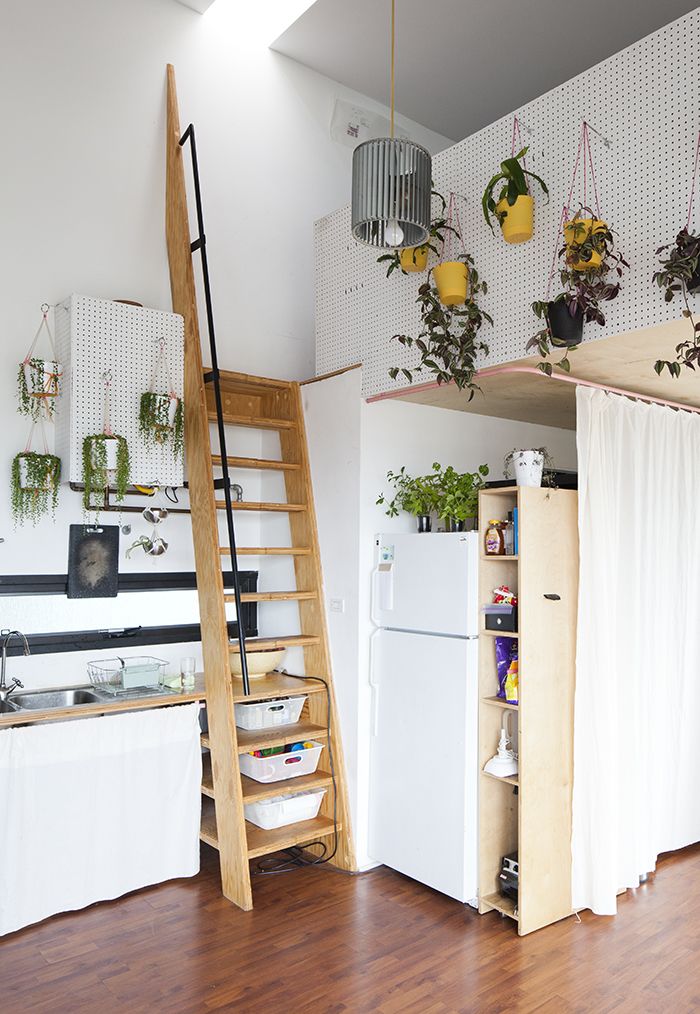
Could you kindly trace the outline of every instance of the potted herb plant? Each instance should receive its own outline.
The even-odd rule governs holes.
[[[394,518],[400,511],[404,511],[416,517],[419,534],[431,531],[431,514],[436,509],[438,493],[433,475],[411,477],[403,465],[398,472],[387,471],[387,480],[393,487],[393,497],[389,500],[384,494],[380,494],[375,504],[386,506],[386,515]]]
[[[93,494],[104,494],[106,489],[110,487],[114,489],[117,502],[123,502],[129,482],[130,472],[129,454],[126,439],[121,436],[105,432],[85,437],[83,441],[82,466],[82,479],[84,487],[83,498],[83,505],[86,512],[93,509],[91,502]]]
[[[676,345],[677,360],[673,361],[658,360],[655,364],[655,372],[660,375],[665,367],[673,377],[679,377],[683,365],[694,370],[700,359],[700,323],[696,323],[689,301],[688,296],[700,291],[700,237],[689,232],[686,226],[677,235],[674,243],[665,245],[656,250],[656,255],[660,258],[661,266],[654,274],[652,279],[664,293],[665,302],[671,302],[677,293],[681,294],[684,303],[683,316],[689,319],[691,330],[689,338]]]
[[[528,177],[537,182],[544,194],[548,197],[548,189],[545,183],[537,174],[525,169],[521,162],[529,149],[525,146],[516,154],[502,162],[500,171],[493,176],[487,185],[482,198],[482,208],[486,222],[493,232],[493,218],[497,219],[505,241],[512,244],[524,243],[532,237],[534,228],[534,199],[528,186]],[[493,196],[498,186],[498,195]]]
[[[446,216],[447,203],[444,197],[434,189],[431,196],[439,202],[440,207],[438,213],[431,223],[427,242],[418,247],[407,247],[400,249],[395,249],[376,258],[378,263],[387,263],[387,278],[391,275],[393,271],[400,270],[403,274],[414,273],[420,273],[426,270],[429,253],[432,252],[439,257],[439,250],[437,244],[444,245],[445,235],[448,231],[454,233],[454,228],[448,224]]]
[[[11,472],[11,504],[15,525],[30,521],[34,524],[49,511],[54,515],[57,504],[61,472],[61,461],[57,456],[47,453],[41,454],[25,450],[14,457]]]
[[[400,334],[392,336],[404,347],[417,349],[420,354],[419,364],[414,367],[392,367],[388,373],[394,380],[401,372],[411,384],[416,373],[427,370],[434,374],[439,384],[454,382],[458,388],[468,390],[470,401],[478,387],[474,380],[478,352],[489,353],[488,345],[479,339],[479,332],[484,322],[493,323],[491,316],[479,306],[479,298],[487,292],[487,283],[481,279],[470,255],[462,254],[460,263],[468,280],[468,296],[463,307],[446,307],[437,290],[431,285],[430,278],[419,288],[417,301],[420,307],[422,328],[417,338]]]
[[[434,479],[438,490],[437,509],[438,517],[444,521],[447,531],[456,531],[473,530],[477,528],[478,504],[479,492],[485,485],[485,478],[489,473],[488,466],[482,463],[474,473],[459,473],[451,465],[443,470],[439,462],[433,463]]]
[[[173,454],[176,458],[182,454],[184,437],[184,402],[172,392],[161,394],[150,391],[141,395],[139,414],[139,430],[147,446],[161,446],[170,441]]]
[[[552,480],[545,477],[543,484],[543,477],[545,468],[551,472],[554,466],[550,455],[545,447],[530,449],[514,449],[507,454],[504,459],[504,478],[514,478],[517,486],[531,486],[552,485]]]

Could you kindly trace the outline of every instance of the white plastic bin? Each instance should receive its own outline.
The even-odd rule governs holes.
[[[316,772],[324,744],[313,742],[311,746],[302,750],[259,758],[249,753],[241,754],[239,758],[241,772],[257,781],[266,783],[280,781]]]
[[[251,703],[241,703],[235,705],[235,718],[237,727],[247,730],[257,730],[297,723],[307,696],[301,696]]]
[[[312,819],[317,816],[326,789],[322,789],[284,797],[280,796],[244,805],[245,818],[257,826],[266,829],[272,829],[298,822]]]

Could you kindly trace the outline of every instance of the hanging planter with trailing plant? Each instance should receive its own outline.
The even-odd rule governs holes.
[[[41,304],[42,320],[26,355],[18,367],[17,382],[18,412],[23,415],[29,415],[35,422],[41,418],[49,419],[54,415],[56,399],[60,393],[60,382],[62,375],[62,366],[56,359],[54,340],[48,322],[49,304]],[[45,359],[34,353],[44,330],[48,338],[50,357]]]
[[[420,354],[419,365],[412,367],[391,367],[388,373],[393,380],[401,373],[412,384],[415,374],[427,370],[436,377],[438,384],[454,382],[460,390],[469,390],[469,401],[479,389],[474,380],[477,368],[477,358],[480,353],[488,356],[489,346],[479,338],[479,332],[484,322],[493,323],[491,316],[479,306],[479,298],[487,292],[487,283],[480,278],[472,257],[467,253],[460,255],[460,264],[468,281],[468,293],[463,306],[445,307],[430,279],[419,287],[417,301],[420,307],[422,329],[417,338],[401,333],[392,337],[406,348],[416,348]]]
[[[501,163],[500,171],[492,177],[485,189],[482,199],[482,210],[487,223],[493,233],[493,218],[497,219],[505,242],[512,244],[519,244],[531,240],[534,230],[534,198],[531,193],[528,181],[528,177],[538,184],[547,198],[549,193],[547,186],[539,176],[525,168],[525,157],[528,151],[528,146],[522,147],[516,154],[516,142],[521,145],[519,119],[514,117],[511,157]],[[500,185],[498,196],[494,196],[494,191]]]
[[[117,503],[123,502],[129,484],[130,474],[130,462],[127,442],[124,437],[113,433],[110,421],[110,399],[112,378],[111,371],[106,371],[103,375],[104,390],[103,419],[103,429],[101,433],[86,436],[83,440],[82,457],[83,506],[86,513],[100,508],[92,504],[93,496],[100,495],[105,502],[107,489],[113,489]]]
[[[147,447],[170,445],[174,458],[182,456],[184,440],[184,407],[182,399],[175,394],[170,378],[170,373],[166,355],[164,339],[158,341],[159,350],[154,363],[148,391],[141,395],[139,410],[139,430]],[[157,391],[158,376],[162,371],[165,382],[165,391]]]
[[[683,366],[694,370],[700,362],[700,322],[696,322],[688,296],[700,292],[700,237],[690,231],[700,152],[700,131],[696,139],[695,162],[691,186],[686,224],[677,235],[674,243],[662,246],[655,251],[661,265],[654,273],[652,279],[663,292],[665,302],[671,302],[677,294],[681,295],[684,306],[682,313],[690,324],[690,336],[676,345],[676,361],[656,360],[654,368],[659,376],[666,368],[673,378],[679,377]]]
[[[458,212],[456,208],[456,194],[450,193],[446,221],[448,229],[442,248],[441,261],[432,269],[432,273],[439,299],[443,306],[449,307],[460,306],[466,302],[468,291],[468,274],[463,236]],[[455,247],[458,242],[462,248],[461,254],[455,254]]]
[[[404,274],[424,272],[427,268],[429,252],[439,256],[439,251],[445,240],[445,235],[449,228],[446,217],[447,201],[438,191],[432,189],[431,196],[434,207],[437,201],[438,208],[430,226],[428,241],[420,246],[396,249],[377,258],[377,263],[387,264],[387,278],[398,269]]]
[[[107,489],[114,489],[115,499],[119,504],[123,501],[129,484],[130,468],[128,446],[125,438],[119,435],[105,432],[84,437],[83,443],[82,462],[83,505],[86,512],[96,509],[92,503],[93,495],[101,495],[104,499]]]
[[[58,499],[58,495],[61,475],[61,462],[59,457],[49,453],[43,427],[43,421],[40,419],[44,449],[44,453],[38,453],[30,449],[36,423],[32,424],[25,450],[14,457],[11,469],[11,505],[15,526],[22,525],[28,521],[35,525],[47,512],[55,515]]]
[[[629,263],[616,247],[615,234],[604,221],[600,211],[597,187],[591,154],[588,125],[583,122],[567,203],[562,209],[545,299],[533,302],[532,309],[536,317],[546,324],[528,341],[527,350],[537,349],[544,360],[537,365],[548,376],[552,376],[553,364],[546,359],[554,349],[565,349],[563,356],[555,365],[567,372],[571,371],[568,351],[582,343],[584,324],[592,322],[604,327],[606,321],[602,304],[616,298],[620,292],[623,269],[629,267]],[[584,202],[572,216],[570,211],[578,170],[583,157],[584,170],[583,201],[587,198],[588,179],[590,175],[595,205],[595,213]],[[553,299],[550,295],[554,276],[557,272],[557,259],[561,262],[558,272],[561,290]],[[562,234],[565,242],[557,249]]]

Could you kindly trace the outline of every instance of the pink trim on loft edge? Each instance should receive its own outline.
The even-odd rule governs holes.
[[[685,404],[598,383],[574,377],[568,374],[557,374],[552,375],[548,380],[556,380],[571,384],[602,390],[614,394],[693,413],[700,414],[700,407]],[[366,399],[367,403],[388,399],[399,398],[407,393],[414,394],[449,386],[435,382],[401,388],[372,396]],[[476,375],[477,379],[503,374],[519,373],[528,374],[544,377],[543,373],[537,368],[532,366],[507,366],[503,367],[492,367],[478,371]]]

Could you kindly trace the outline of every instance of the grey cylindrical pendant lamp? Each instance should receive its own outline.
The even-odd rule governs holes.
[[[381,138],[364,142],[354,150],[353,159],[351,228],[356,240],[375,247],[412,247],[421,245],[428,240],[431,218],[431,155],[425,148],[411,141],[395,138]]]

